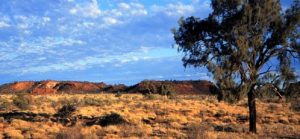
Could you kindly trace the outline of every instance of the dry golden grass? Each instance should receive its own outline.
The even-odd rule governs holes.
[[[248,121],[242,119],[248,116],[248,111],[246,101],[243,101],[237,104],[231,105],[221,102],[217,102],[214,97],[204,96],[178,96],[174,99],[167,99],[161,96],[157,96],[153,99],[148,99],[139,94],[126,94],[117,97],[113,94],[77,94],[71,95],[66,94],[62,95],[33,96],[32,106],[28,109],[24,110],[20,110],[12,104],[8,106],[0,111],[2,113],[14,110],[41,113],[55,114],[57,110],[65,104],[69,103],[79,106],[73,115],[91,116],[100,116],[111,113],[118,113],[125,119],[127,124],[113,125],[102,127],[100,125],[86,126],[82,125],[79,120],[75,126],[67,127],[57,123],[49,121],[45,122],[30,122],[18,119],[14,119],[10,122],[0,119],[0,138],[6,137],[17,138],[85,138],[89,139],[98,138],[210,138],[214,139],[221,138],[235,139],[254,138],[274,138],[279,137],[286,138],[290,137],[293,138],[300,137],[300,116],[299,112],[290,110],[291,104],[286,102],[276,103],[272,102],[268,103],[260,101],[257,102],[258,120],[258,134],[252,134],[248,132]],[[13,95],[1,95],[0,99],[12,103]]]

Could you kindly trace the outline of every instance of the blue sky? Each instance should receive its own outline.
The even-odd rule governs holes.
[[[209,79],[205,69],[183,68],[181,60],[183,54],[177,53],[176,48],[171,47],[174,43],[171,31],[172,28],[177,27],[177,21],[182,16],[187,17],[192,15],[203,18],[207,16],[210,11],[210,0],[185,0],[181,1],[175,0],[64,0],[0,0],[0,84],[14,81],[29,80],[44,80],[48,79],[59,80],[75,80],[99,82],[101,81],[114,84],[118,83],[133,84],[144,79],[171,80],[175,79],[179,80],[188,79]]]

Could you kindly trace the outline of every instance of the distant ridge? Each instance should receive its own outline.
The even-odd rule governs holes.
[[[3,94],[26,93],[35,94],[53,94],[68,93],[72,94],[85,93],[99,93],[103,92],[114,93],[118,92],[133,93],[145,93],[145,88],[144,83],[147,81],[143,81],[135,85],[131,86],[127,86],[122,84],[114,85],[109,85],[105,83],[101,82],[97,83],[93,82],[81,81],[65,81],[47,80],[42,81],[23,81],[4,84],[0,86],[0,93]],[[209,81],[201,80],[177,81],[159,81],[149,80],[149,82],[158,88],[161,85],[168,85],[174,88],[175,92],[179,94],[211,94],[209,90],[210,87],[213,86],[213,83]]]

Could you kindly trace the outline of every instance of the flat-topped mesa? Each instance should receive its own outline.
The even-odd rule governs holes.
[[[176,94],[210,94],[210,87],[214,86],[212,82],[208,81],[199,80],[187,81],[143,81],[135,85],[131,86],[127,86],[122,84],[112,85],[108,85],[102,82],[98,83],[89,82],[73,81],[63,81],[47,80],[42,81],[24,81],[4,84],[0,86],[0,93],[20,93],[43,94],[54,94],[67,93],[71,94],[86,93],[98,93],[102,92],[115,93],[119,92],[132,93],[145,93],[147,90],[147,86],[144,86],[150,83],[151,86],[155,88],[154,90],[159,90],[163,85],[167,85],[167,86],[172,88]],[[159,93],[157,92],[151,92],[154,93]]]
[[[208,95],[213,93],[210,92],[210,88],[214,86],[214,84],[212,82],[204,80],[199,80],[179,81],[160,81],[150,80],[146,80],[128,88],[127,91],[131,93],[146,93],[150,90],[149,89],[153,91],[150,93],[159,93],[160,88],[163,86],[169,86],[171,90],[172,90],[177,94],[204,94]]]
[[[46,94],[65,93],[97,93],[103,90],[107,85],[104,83],[81,82],[77,81],[62,81],[46,80],[44,81],[25,81],[10,83],[1,85],[0,88],[0,93],[21,93],[42,94]]]
[[[74,81],[70,82],[66,81],[63,81],[56,85],[55,88],[58,92],[63,93],[98,93],[102,91],[107,85],[104,83],[100,83],[84,82],[80,82]]]

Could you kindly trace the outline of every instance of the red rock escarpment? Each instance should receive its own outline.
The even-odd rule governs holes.
[[[0,93],[22,93],[41,94],[45,94],[68,93],[88,93],[111,92],[116,92],[139,93],[145,93],[147,87],[146,86],[150,84],[155,90],[159,90],[162,85],[167,85],[172,87],[177,94],[210,94],[210,87],[214,86],[212,82],[199,80],[193,81],[144,81],[132,86],[126,86],[121,84],[117,85],[107,85],[104,83],[82,82],[76,81],[62,81],[46,80],[44,81],[36,81],[38,82],[31,81],[27,81],[17,82],[5,84],[0,86]]]
[[[0,86],[0,93],[21,93],[42,94],[46,94],[65,93],[95,93],[99,92],[104,89],[103,88],[107,86],[106,84],[102,83],[81,82],[73,81],[59,81],[48,80],[44,81],[37,81],[39,82],[27,81],[17,82],[5,84]]]

